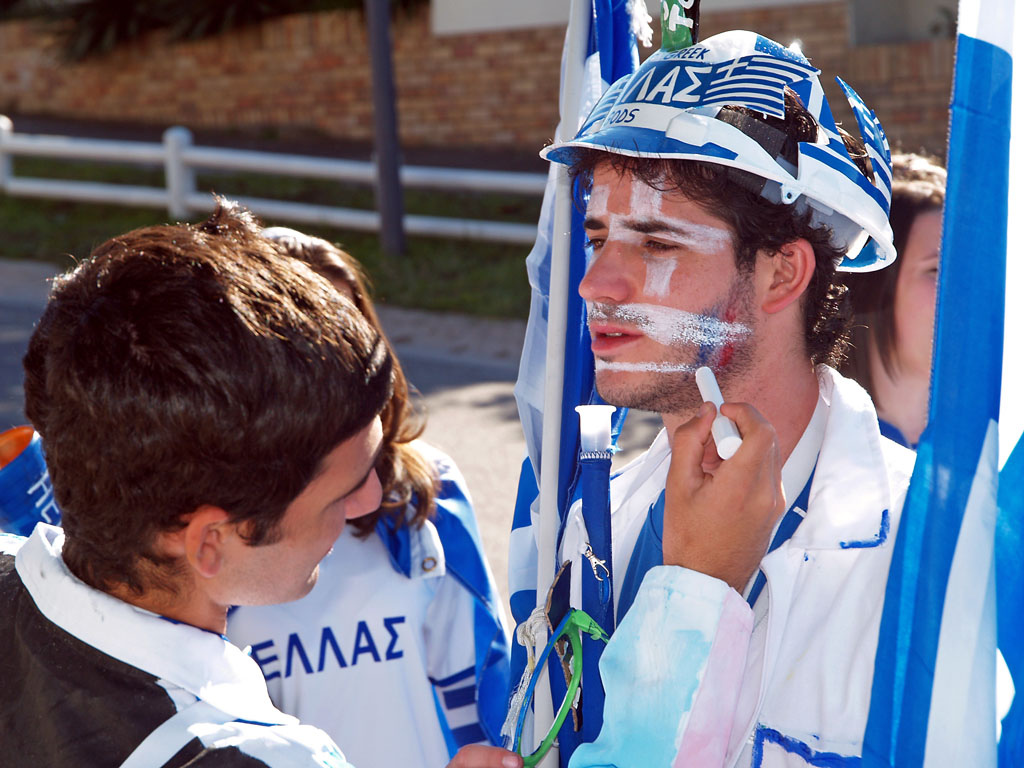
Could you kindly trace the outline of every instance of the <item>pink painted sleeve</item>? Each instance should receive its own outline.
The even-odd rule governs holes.
[[[673,768],[723,765],[729,748],[730,737],[746,664],[746,658],[751,635],[753,614],[746,602],[735,590],[729,589],[725,594],[717,628],[702,678],[692,705]]]

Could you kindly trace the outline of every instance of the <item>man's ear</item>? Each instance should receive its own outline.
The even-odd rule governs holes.
[[[770,257],[769,283],[761,305],[763,311],[769,315],[780,312],[803,295],[813,275],[816,264],[814,251],[807,239],[799,238],[780,247],[777,252]]]
[[[164,534],[164,548],[167,553],[184,559],[192,569],[204,578],[213,578],[219,571],[223,560],[224,548],[227,537],[234,534],[235,525],[230,522],[228,513],[221,508],[211,505],[202,505],[185,517],[183,528],[172,533]]]

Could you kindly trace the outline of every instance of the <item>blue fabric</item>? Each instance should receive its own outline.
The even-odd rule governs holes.
[[[476,651],[475,684],[481,726],[492,744],[501,745],[500,729],[504,721],[509,683],[509,648],[500,616],[500,601],[487,574],[487,570],[476,521],[470,502],[459,484],[443,475],[436,500],[436,513],[433,519],[444,552],[447,571],[474,597],[474,640]],[[390,554],[393,567],[405,576],[410,576],[410,532],[407,526],[397,527],[394,520],[382,518],[375,529]]]
[[[0,531],[27,537],[39,522],[60,526],[61,514],[55,502],[48,472],[45,462],[40,436],[34,432],[30,442],[17,456],[0,470]]]
[[[612,552],[610,506],[610,479],[611,459],[609,454],[607,458],[587,458],[580,461],[581,508],[590,546],[596,557],[604,562],[607,572],[588,570],[586,562],[581,562],[582,608],[610,636],[615,627],[612,593]],[[582,690],[582,741],[591,742],[598,737],[603,720],[604,694],[598,665],[606,643],[584,634],[582,643],[583,665]]]
[[[1004,50],[961,34],[958,39],[948,163],[949,169],[939,281],[929,424],[921,441],[895,545],[883,613],[863,756],[865,766],[921,766],[927,734],[933,677],[946,584],[964,510],[990,420],[998,419],[1005,277],[1011,58]]]
[[[646,574],[651,568],[665,564],[662,551],[665,493],[663,489],[656,501],[649,509],[647,517],[635,543],[628,566],[624,575],[619,597],[617,614],[620,621],[626,615],[633,603]]]

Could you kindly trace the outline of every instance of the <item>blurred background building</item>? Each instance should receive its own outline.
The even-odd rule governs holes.
[[[358,144],[373,141],[371,78],[362,0],[196,3],[97,1],[64,2],[0,2],[0,114],[39,117],[237,131],[267,137],[311,134]],[[397,3],[392,28],[400,137],[403,147],[504,150],[519,158],[533,153],[552,138],[556,122],[560,56],[570,0],[402,0]],[[813,63],[827,73],[841,73],[880,116],[894,145],[944,155],[954,48],[955,2],[943,0],[703,0],[701,37],[732,28],[754,29],[783,43],[798,40]],[[831,103],[842,102],[837,89],[828,95]],[[659,3],[648,0],[654,16]]]

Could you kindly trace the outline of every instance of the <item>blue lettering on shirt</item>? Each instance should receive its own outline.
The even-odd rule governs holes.
[[[259,657],[259,652],[265,649],[273,648],[273,640],[267,640],[267,641],[257,644],[251,646],[250,652],[251,656],[259,665],[264,676],[267,681],[280,677],[280,671],[275,671],[269,674],[265,668],[265,666],[278,661],[277,654],[263,658]]]
[[[340,668],[346,667],[347,665],[334,635],[330,627],[324,627],[322,631],[319,655],[319,660],[317,672],[322,672],[325,666],[327,645],[329,644]]]
[[[306,648],[299,634],[294,632],[288,635],[286,643],[284,678],[290,677],[301,670],[308,674],[314,674],[314,669]],[[323,672],[329,664],[328,655],[332,654],[339,669],[349,667],[334,630],[328,625],[320,630],[319,649],[315,673]],[[369,624],[365,621],[358,621],[349,663],[354,667],[362,656],[368,656],[378,663],[383,661]],[[251,646],[250,654],[260,667],[265,679],[269,681],[283,676],[279,668],[271,670],[270,666],[280,663],[273,638]],[[383,660],[388,661],[404,658],[404,651],[400,646],[401,637],[398,625],[406,624],[406,616],[383,617],[382,623],[388,639]],[[378,638],[383,639],[378,633]]]
[[[295,653],[297,653],[304,669],[307,674],[312,674],[312,668],[304,648],[297,634],[298,633],[290,633],[288,640],[286,659],[285,679],[292,675],[292,661]]]
[[[384,625],[390,636],[391,640],[386,650],[385,659],[390,660],[401,658],[403,655],[403,651],[395,649],[399,638],[397,631],[393,628],[394,624],[405,623],[405,617],[388,617],[384,619]]]
[[[355,644],[352,655],[352,665],[354,666],[358,663],[359,655],[367,653],[372,654],[374,661],[379,662],[380,657],[369,629],[365,621],[359,621],[357,627]]]

